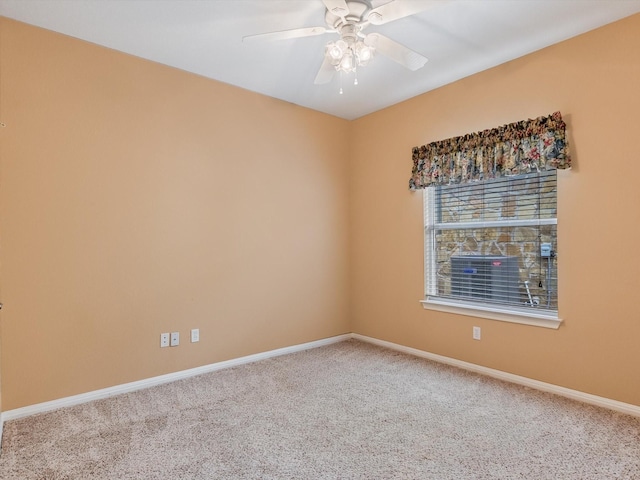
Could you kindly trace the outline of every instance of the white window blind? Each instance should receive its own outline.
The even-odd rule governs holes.
[[[557,259],[557,192],[556,169],[537,173],[505,177],[477,182],[434,186],[424,189],[425,235],[425,282],[427,299],[463,306],[498,307],[504,310],[557,313],[558,303]]]

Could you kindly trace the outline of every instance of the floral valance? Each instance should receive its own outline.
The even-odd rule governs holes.
[[[522,121],[483,131],[436,142],[413,148],[413,170],[409,185],[411,190],[419,189],[435,185],[484,180],[509,175],[515,175],[550,169],[561,169],[570,168],[571,164],[565,133],[566,127],[559,111],[550,115]]]

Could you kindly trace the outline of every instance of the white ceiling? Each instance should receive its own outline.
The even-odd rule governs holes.
[[[354,119],[478,72],[630,15],[640,12],[640,0],[437,0],[424,12],[383,25],[368,27],[366,33],[379,32],[429,58],[429,62],[419,70],[413,72],[378,54],[369,65],[358,70],[358,87],[344,79],[344,94],[339,96],[340,78],[337,74],[331,83],[316,86],[313,81],[322,62],[325,43],[339,38],[335,33],[299,39],[242,43],[243,36],[274,31],[326,25],[324,19],[325,8],[322,0],[0,0],[0,15],[52,30],[296,104],[347,119]],[[385,4],[389,0],[371,0],[373,8]],[[395,0],[405,2],[425,1],[421,0]]]

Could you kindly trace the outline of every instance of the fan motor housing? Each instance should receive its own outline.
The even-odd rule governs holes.
[[[326,11],[325,20],[328,26],[337,30],[341,32],[341,28],[346,25],[352,25],[355,27],[357,23],[364,21],[366,18],[366,14],[372,9],[369,0],[347,0],[346,3],[350,12],[346,16],[342,17],[336,15],[329,10]]]

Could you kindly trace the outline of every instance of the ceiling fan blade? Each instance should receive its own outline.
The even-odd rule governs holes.
[[[378,33],[372,33],[365,36],[364,43],[369,46],[374,47],[376,51],[386,56],[409,69],[413,71],[417,70],[425,65],[428,59],[420,54]]]
[[[369,13],[367,20],[374,25],[380,25],[402,18],[422,12],[439,3],[442,3],[442,0],[393,0],[379,7],[372,9]]]
[[[305,37],[320,35],[334,31],[323,27],[307,27],[305,28],[301,28],[267,33],[244,36],[242,39],[243,42],[247,42],[257,40],[263,41],[282,40]]]
[[[344,18],[349,12],[349,8],[345,0],[323,0],[323,2],[328,11],[337,16]]]
[[[332,79],[336,71],[334,66],[331,62],[329,58],[325,55],[324,60],[316,77],[313,84],[324,84],[329,83]]]

